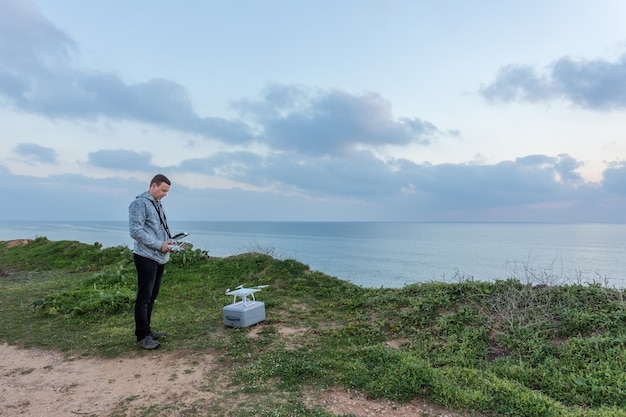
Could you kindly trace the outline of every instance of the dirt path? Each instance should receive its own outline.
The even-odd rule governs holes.
[[[138,409],[157,404],[162,405],[171,404],[173,412],[179,404],[190,404],[201,398],[210,404],[214,395],[202,389],[208,375],[215,371],[214,357],[210,355],[167,353],[160,351],[132,358],[114,359],[86,358],[64,358],[61,354],[37,349],[19,349],[5,344],[0,347],[0,415],[37,416],[67,416],[88,415],[105,416],[121,409]]]
[[[35,349],[21,349],[4,344],[0,346],[0,416],[44,417],[52,415],[56,417],[97,416],[107,416],[117,412],[123,415],[134,415],[151,406],[159,406],[162,415],[180,416],[191,415],[206,415],[206,411],[215,403],[224,408],[223,398],[214,392],[228,392],[227,381],[220,381],[216,356],[210,353],[168,352],[159,350],[152,352],[139,352],[135,357],[111,359],[87,357],[65,357],[59,353]],[[460,415],[439,410],[417,401],[408,404],[396,405],[386,401],[371,401],[360,396],[341,391],[331,391],[305,400],[309,406],[320,405],[336,415],[352,415],[358,417],[388,416],[393,417],[461,417]]]

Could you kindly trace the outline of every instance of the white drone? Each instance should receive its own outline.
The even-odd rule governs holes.
[[[241,298],[245,306],[246,306],[255,302],[255,298],[254,293],[259,291],[263,288],[267,288],[267,285],[259,285],[254,287],[246,288],[242,285],[240,285],[234,290],[227,289],[225,293],[227,295],[233,295],[233,304],[235,304],[237,297]],[[251,300],[248,298],[251,297]]]

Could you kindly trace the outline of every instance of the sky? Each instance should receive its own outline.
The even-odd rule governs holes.
[[[126,220],[130,202],[146,189],[155,173],[166,174],[173,184],[163,203],[170,220],[245,221],[367,221],[626,222],[626,2],[621,0],[437,1],[408,0],[228,1],[198,0],[114,0],[85,2],[77,0],[0,0],[0,169],[1,221]]]

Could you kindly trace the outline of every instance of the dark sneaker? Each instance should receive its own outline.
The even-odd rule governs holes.
[[[165,332],[157,332],[150,330],[149,336],[156,340],[165,338],[167,335],[167,333]]]
[[[151,336],[147,336],[137,343],[140,345],[138,346],[144,349],[151,350],[159,347],[160,345],[159,343],[154,340]]]

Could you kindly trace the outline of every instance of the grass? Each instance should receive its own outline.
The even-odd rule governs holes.
[[[222,373],[237,388],[223,396],[245,396],[245,401],[229,398],[233,408],[199,404],[178,405],[189,415],[261,416],[331,416],[325,410],[303,404],[303,393],[326,389],[358,390],[371,398],[385,398],[399,403],[419,399],[469,415],[539,417],[626,416],[626,308],[621,291],[597,284],[531,285],[511,277],[487,283],[468,279],[456,283],[428,282],[397,289],[365,289],[309,269],[306,265],[291,259],[276,259],[266,253],[254,252],[226,258],[210,258],[201,250],[186,249],[169,262],[153,320],[172,335],[164,349],[214,350],[220,352]],[[59,350],[71,354],[116,357],[135,350],[132,315],[135,286],[135,272],[130,250],[125,247],[105,248],[68,241],[52,242],[42,237],[23,246],[11,247],[0,241],[0,342]],[[247,337],[250,329],[224,328],[221,308],[231,300],[223,292],[240,284],[269,286],[258,296],[265,302],[267,319],[256,338]],[[304,329],[297,338],[284,338],[280,329]],[[163,415],[169,411],[156,408],[143,415]]]

